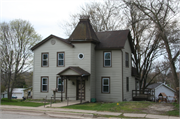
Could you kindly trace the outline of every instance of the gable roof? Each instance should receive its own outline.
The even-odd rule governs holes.
[[[154,89],[160,85],[162,84],[160,83],[155,83],[150,85],[146,88],[150,89]]]
[[[156,89],[161,86],[164,86],[169,89],[173,91],[173,92],[177,92],[175,90],[168,86],[163,83],[155,83],[150,85],[146,88],[151,89]]]
[[[130,34],[130,30],[118,30],[116,31],[110,31],[100,32],[96,32],[96,36],[97,35],[100,42],[100,43],[96,45],[96,49],[100,49],[104,50],[109,49],[120,49],[124,48],[127,38],[129,40],[130,48],[131,46],[131,50],[133,53],[133,48],[131,35]]]
[[[96,35],[96,34],[93,29],[91,24],[90,23],[89,16],[82,17],[81,15],[80,21],[72,33],[68,40],[71,42],[91,42],[98,43],[99,41],[97,36]]]
[[[59,39],[58,40],[63,42],[72,47],[74,47],[74,45],[73,45],[68,41],[65,39],[59,37],[51,34],[51,35],[46,38],[38,43],[30,49],[33,51],[34,50],[45,43],[46,42],[53,38]]]
[[[67,68],[57,74],[58,75],[60,75],[64,72],[70,69],[71,70],[72,70],[79,74],[79,76],[85,75],[83,76],[89,76],[90,74],[90,73],[79,67],[75,67],[71,66]]]

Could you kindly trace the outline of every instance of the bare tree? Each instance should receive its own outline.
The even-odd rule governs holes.
[[[93,2],[86,4],[84,5],[86,6],[81,6],[79,13],[73,14],[70,15],[70,21],[65,21],[61,23],[60,22],[60,26],[64,31],[65,29],[65,34],[69,37],[72,32],[72,31],[76,26],[80,17],[80,15],[88,15],[90,16],[90,20],[93,27],[95,31],[96,32],[101,31],[116,30],[120,29],[125,28],[125,25],[123,25],[123,20],[124,22],[121,12],[122,12],[120,6],[122,5],[117,2],[118,1],[104,0],[106,1],[99,3],[101,2]]]
[[[153,69],[152,65],[155,59],[160,56],[159,51],[159,46],[160,46],[159,42],[159,38],[157,35],[157,34],[154,29],[154,25],[153,25],[151,20],[148,17],[144,16],[144,14],[132,4],[131,4],[124,2],[125,4],[124,10],[124,14],[126,17],[127,23],[127,27],[132,30],[131,31],[132,36],[133,40],[132,39],[134,50],[132,56],[133,65],[136,69],[139,75],[138,76],[140,77],[138,77],[140,84],[140,89],[144,89],[143,90],[152,82],[153,78],[151,80],[147,80],[147,78],[150,71],[151,73],[152,67]],[[156,76],[160,73],[158,72],[157,72]]]
[[[179,55],[179,51],[177,51],[173,56],[171,47],[172,43],[177,43],[179,39],[179,33],[178,26],[179,28],[178,21],[174,18],[177,18],[179,11],[179,1],[175,0],[143,0],[145,1],[138,0],[133,1],[135,2],[129,1],[127,1],[131,4],[135,5],[144,15],[145,16],[149,18],[154,24],[159,37],[161,39],[161,43],[163,47],[164,47],[167,54],[167,57],[171,68],[173,79],[175,82],[176,87],[179,87],[179,82],[177,74],[176,66],[175,65],[175,61]],[[177,91],[177,97],[179,97],[179,91]]]
[[[28,68],[31,67],[29,63],[32,59],[32,53],[29,48],[42,38],[35,32],[35,31],[31,24],[27,21],[22,20],[18,19],[20,20],[14,20],[9,23],[7,23],[5,22],[0,24],[0,44],[1,52],[0,52],[2,57],[1,61],[2,65],[2,69],[3,79],[8,90],[8,97],[10,100],[12,96],[12,92],[14,87],[17,82],[18,78],[22,72],[23,72],[30,69]]]

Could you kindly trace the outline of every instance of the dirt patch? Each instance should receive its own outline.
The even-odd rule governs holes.
[[[148,106],[148,108],[146,108],[142,111],[146,113],[157,114],[165,114],[166,112],[174,110],[174,106],[172,104],[164,103],[158,103]]]

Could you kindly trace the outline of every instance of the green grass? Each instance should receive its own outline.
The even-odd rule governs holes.
[[[22,101],[18,99],[13,99],[11,100],[3,98],[2,100],[1,98],[1,105],[9,105],[20,106],[24,106],[35,107],[42,106],[45,104],[43,103],[29,102]]]
[[[133,101],[135,102],[119,102],[119,105],[116,104],[118,103],[88,103],[80,105],[74,105],[65,107],[61,107],[64,108],[75,109],[90,110],[103,111],[118,112],[129,112],[133,113],[136,112],[140,112],[141,109],[142,111],[142,109],[147,107],[153,103],[155,102],[141,101],[142,102],[135,101],[137,102]]]
[[[179,104],[175,103],[172,104],[176,107],[174,107],[175,109],[171,111],[168,111],[168,115],[171,116],[179,116]]]

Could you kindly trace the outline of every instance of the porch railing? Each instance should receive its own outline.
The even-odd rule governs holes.
[[[52,107],[52,104],[53,98],[55,103],[57,98],[61,99],[61,97],[51,97],[51,100],[50,107]],[[69,101],[70,98],[75,98],[76,100],[76,96],[74,97],[67,97],[67,99],[64,97],[63,98],[67,100],[67,105],[68,107]]]

